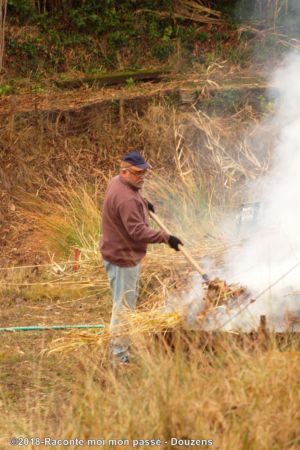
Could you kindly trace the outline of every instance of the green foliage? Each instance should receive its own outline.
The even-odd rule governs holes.
[[[245,104],[245,100],[244,93],[237,89],[229,89],[225,91],[216,92],[210,100],[208,106],[210,113],[217,113],[221,111],[224,114],[233,114],[238,110]]]
[[[160,3],[160,5],[161,9],[165,9],[171,12],[173,9],[173,0],[161,0]]]
[[[108,37],[108,42],[111,48],[114,49],[122,48],[124,46],[128,43],[129,36],[128,35],[125,31],[115,30],[117,31],[110,32],[107,37]]]
[[[27,70],[36,70],[38,66],[39,61],[39,57],[43,52],[43,47],[40,43],[40,39],[30,37],[26,40],[21,42],[13,38],[8,37],[6,43],[6,52],[8,56],[13,57],[18,69],[23,74],[27,72]]]
[[[99,66],[101,67],[94,67],[90,68],[85,71],[87,74],[91,74],[94,75],[103,74],[105,71],[103,66]]]
[[[157,20],[156,17],[152,17],[152,19],[149,23],[148,32],[148,36],[151,42],[159,38],[160,36],[159,25]]]
[[[173,52],[174,48],[173,41],[172,43],[171,37],[173,33],[173,30],[171,26],[167,26],[164,30],[164,33],[162,38],[152,49],[152,55],[156,58],[160,60],[164,60]]]
[[[163,42],[156,44],[152,49],[152,56],[160,60],[164,60],[173,52],[174,48],[172,42]]]
[[[231,62],[232,64],[239,65],[243,66],[245,64],[246,58],[247,55],[245,51],[243,51],[237,47],[238,48],[232,47],[228,47],[226,50],[225,54],[225,58]]]
[[[79,7],[70,10],[68,14],[68,18],[70,22],[70,25],[77,29],[78,31],[90,33],[91,31],[96,34],[101,34],[117,28],[121,25],[120,16],[117,12],[115,0],[103,0],[99,3],[92,0],[88,0]]]
[[[218,31],[216,31],[213,36],[214,36],[214,37],[217,42],[221,42],[226,41],[228,40],[229,36],[228,32]]]
[[[39,83],[34,84],[31,88],[31,92],[34,93],[38,94],[41,93],[45,92],[45,88]]]
[[[204,42],[208,39],[208,35],[206,32],[202,32],[200,31],[195,27],[189,26],[191,27],[185,27],[181,26],[177,28],[177,30],[176,37],[179,38],[184,47],[188,49],[188,50],[192,50],[193,49],[196,42]]]
[[[6,53],[9,59],[11,59],[13,64],[12,67],[22,74],[26,74],[28,72],[35,72],[42,68],[47,64],[51,66],[51,69],[59,70],[62,65],[64,64],[65,60],[64,54],[62,50],[61,41],[53,39],[56,44],[48,45],[43,41],[41,37],[33,37],[29,36],[25,38],[23,37],[18,40],[8,36],[6,43]],[[49,33],[50,37],[47,44],[52,43],[53,36]]]
[[[14,93],[14,89],[13,86],[12,86],[8,84],[4,84],[0,85],[0,96],[2,96],[12,94]]]
[[[270,113],[274,113],[275,109],[275,106],[274,101],[268,100],[264,95],[260,95],[258,98],[259,102],[259,106],[262,113],[269,115]]]
[[[163,38],[161,38],[165,41],[170,40],[172,36],[173,32],[173,30],[172,26],[167,26],[164,30]]]
[[[36,12],[33,7],[33,3],[28,1],[29,0],[8,0],[7,4],[9,17],[10,16],[11,17],[13,21],[21,23],[31,22],[36,19]]]
[[[17,23],[26,22],[31,26],[26,36],[6,34],[6,66],[19,72],[23,75],[30,73],[31,76],[43,72],[61,72],[74,69],[86,72],[98,67],[110,70],[121,68],[139,68],[149,58],[151,64],[151,57],[163,62],[179,47],[186,66],[193,63],[195,58],[201,58],[206,46],[210,50],[205,60],[209,63],[220,57],[224,57],[234,64],[244,61],[238,50],[233,49],[225,50],[222,44],[231,37],[227,28],[204,30],[191,22],[175,21],[173,16],[174,0],[164,0],[157,2],[149,0],[91,0],[13,0],[8,0],[9,9],[8,18]],[[207,46],[200,44],[210,40]],[[163,11],[163,16],[159,15]]]
[[[196,40],[200,42],[206,42],[208,38],[208,33],[201,31],[203,32],[198,32],[196,36]]]
[[[237,24],[243,20],[248,19],[252,17],[255,11],[255,6],[256,2],[252,0],[219,0],[217,3],[217,8],[222,11],[224,16],[227,20]]]
[[[129,88],[129,89],[134,87],[135,85],[134,79],[131,77],[127,79],[126,80],[126,87]]]
[[[216,52],[212,51],[206,53],[206,60],[208,64],[209,65],[216,62],[217,58],[217,56]]]

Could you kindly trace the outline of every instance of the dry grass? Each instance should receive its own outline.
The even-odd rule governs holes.
[[[76,437],[83,439],[127,439],[131,442],[127,447],[132,448],[132,439],[159,439],[169,442],[158,448],[179,448],[170,444],[171,438],[184,439],[212,439],[216,448],[224,450],[274,449],[278,450],[287,449],[295,450],[299,448],[299,391],[298,387],[299,371],[299,353],[295,351],[296,343],[291,343],[287,352],[283,352],[273,343],[267,352],[259,347],[255,350],[243,348],[230,337],[221,336],[215,339],[213,351],[202,349],[197,334],[186,339],[182,333],[177,333],[173,350],[159,337],[155,339],[147,334],[137,334],[132,348],[137,361],[131,368],[115,371],[103,357],[104,349],[100,346],[89,349],[88,356],[85,348],[75,351],[67,358],[55,354],[38,356],[35,352],[19,356],[14,362],[14,367],[23,371],[22,383],[23,389],[13,393],[8,383],[1,397],[1,407],[0,426],[3,431],[0,444],[3,449],[8,448],[7,440],[12,436],[37,436],[70,439]],[[30,357],[29,367],[35,366],[36,372],[30,375],[22,368]],[[2,373],[2,381],[8,376],[6,364]],[[11,337],[8,342],[11,346],[16,338]],[[40,348],[41,342],[36,341],[36,347]],[[35,355],[35,361],[30,360]]]
[[[175,2],[174,8],[174,12],[172,13],[172,17],[184,21],[188,20],[194,22],[198,24],[215,25],[223,25],[223,20],[221,17],[221,12],[205,6],[204,7],[203,2],[199,2],[196,0],[182,0],[178,2]],[[169,17],[171,13],[165,12],[155,12],[160,17]]]
[[[34,137],[42,140],[42,148],[33,141],[30,158],[31,164],[26,166],[18,181],[33,192],[13,191],[13,202],[17,205],[14,214],[18,226],[14,230],[23,237],[22,247],[27,254],[38,253],[40,258],[32,267],[2,271],[1,284],[2,297],[13,296],[34,300],[44,291],[48,298],[67,297],[71,299],[107,295],[108,285],[98,254],[98,243],[101,225],[99,212],[105,188],[110,177],[116,173],[119,160],[117,144],[124,133],[135,135],[155,167],[146,185],[145,194],[155,205],[157,210],[172,232],[180,236],[197,261],[204,256],[219,259],[226,245],[218,227],[222,216],[220,211],[234,205],[239,194],[239,179],[252,178],[267,171],[269,154],[262,158],[254,153],[244,140],[240,116],[229,118],[210,118],[201,112],[190,113],[177,111],[164,105],[151,105],[142,118],[129,116],[124,129],[116,138],[116,150],[110,154],[106,152],[100,163],[100,156],[96,154],[96,139],[105,148],[115,129],[113,123],[96,130],[92,127],[87,135],[70,137],[57,137],[54,142],[52,133]],[[176,254],[166,246],[151,246],[143,267],[141,298],[147,297],[150,308],[163,300],[169,292],[177,289],[189,279],[191,271],[182,254]],[[32,128],[28,125],[15,137],[19,144],[14,153],[17,161],[22,161],[22,156],[32,134]],[[75,249],[79,250],[79,269],[74,271]],[[44,145],[52,144],[45,153]],[[95,156],[99,162],[95,167]],[[235,141],[234,147],[230,144]]]
[[[186,286],[192,274],[183,256],[164,246],[151,246],[143,265],[139,311],[127,318],[126,332],[131,335],[134,363],[129,369],[115,370],[108,357],[109,330],[79,332],[12,334],[6,336],[0,354],[2,369],[0,380],[0,427],[3,431],[0,443],[0,449],[8,449],[8,438],[14,436],[50,436],[54,438],[157,439],[169,442],[160,447],[171,448],[170,439],[213,439],[215,448],[226,450],[299,449],[299,382],[298,340],[294,338],[280,347],[272,338],[268,345],[242,345],[227,334],[217,337],[211,346],[204,345],[199,334],[185,332],[181,313],[167,313],[162,309],[168,296]],[[30,233],[25,235],[26,248],[42,247],[42,261],[23,267],[1,270],[0,285],[3,325],[74,323],[110,323],[111,302],[107,279],[97,253],[97,245],[101,227],[99,211],[108,179],[117,171],[122,137],[127,133],[126,142],[140,146],[156,167],[146,184],[145,194],[156,206],[159,213],[172,231],[183,237],[185,244],[198,261],[206,254],[219,259],[224,247],[218,227],[220,217],[215,208],[216,204],[226,207],[233,204],[241,176],[252,179],[267,170],[269,155],[260,158],[244,140],[239,115],[229,119],[210,118],[201,113],[177,112],[170,108],[153,105],[142,118],[130,116],[122,129],[112,138],[115,125],[109,124],[97,129],[91,127],[86,134],[70,137],[52,134],[33,135],[31,125],[20,131],[13,145],[13,156],[19,161],[32,137],[31,164],[23,165],[19,185],[23,180],[30,193],[7,187],[16,208],[14,212],[18,230],[25,230],[30,222]],[[79,268],[74,270],[74,248],[80,249]],[[166,328],[173,331],[172,346],[163,337]]]
[[[200,110],[191,112],[181,112],[166,106],[154,105],[149,107],[142,120],[131,119],[128,123],[128,128],[135,130],[148,157],[157,165],[157,159],[164,167],[175,166],[175,173],[194,196],[196,185],[198,191],[203,191],[207,197],[207,202],[218,206],[229,205],[231,197],[246,180],[251,180],[267,172],[270,160],[269,143],[265,142],[265,149],[264,153],[259,149],[251,147],[244,137],[250,128],[254,134],[258,118],[250,107],[227,118],[221,117],[210,117]]]

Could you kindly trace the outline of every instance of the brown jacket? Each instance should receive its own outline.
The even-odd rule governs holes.
[[[157,231],[149,228],[148,221],[148,211],[145,200],[141,196],[139,190],[130,185],[119,175],[112,179],[107,189],[104,200],[102,219],[102,238],[100,242],[100,251],[104,260],[121,267],[131,267],[138,264],[145,255],[148,243],[167,243],[169,235],[163,231]]]

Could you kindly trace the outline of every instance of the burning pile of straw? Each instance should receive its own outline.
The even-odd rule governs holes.
[[[245,287],[236,284],[232,284],[228,285],[225,281],[218,278],[210,281],[205,291],[205,296],[204,301],[207,309],[211,309],[212,307],[225,306],[232,306],[233,304],[237,305],[243,302],[249,298],[250,294]]]

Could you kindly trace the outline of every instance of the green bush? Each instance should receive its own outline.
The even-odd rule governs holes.
[[[12,20],[12,21],[22,23],[30,22],[36,19],[36,12],[33,7],[33,4],[27,0],[8,0],[7,5],[8,10],[8,14]]]
[[[205,42],[208,38],[208,34],[205,32],[199,32],[199,30],[195,27],[184,27],[180,26],[179,28],[178,26],[176,37],[180,39],[181,43],[189,50],[191,50],[194,48],[195,42]]]
[[[26,40],[18,40],[8,36],[6,43],[6,54],[8,58],[8,65],[22,74],[25,74],[29,72],[36,72],[41,68],[50,67],[55,70],[61,70],[65,62],[65,58],[62,46],[58,35],[50,35],[47,43],[51,45],[47,45],[43,41],[41,37],[27,37]]]
[[[126,87],[129,89],[133,88],[135,85],[134,79],[131,77],[127,79],[126,80]]]
[[[152,17],[152,20],[150,21],[149,22],[147,33],[148,37],[150,40],[150,41],[154,41],[160,38],[160,34],[158,22],[156,18],[157,17]]]
[[[155,45],[153,47],[151,52],[152,56],[160,60],[164,60],[173,52],[174,48],[174,46],[172,42],[170,41],[168,42],[162,42]]]
[[[93,0],[88,0],[79,7],[71,9],[68,13],[68,17],[71,25],[79,31],[94,34],[102,34],[106,32],[114,30],[120,27],[122,24],[120,20],[120,14],[118,14],[115,4],[118,3],[113,0],[102,0],[100,3]]]
[[[14,93],[14,89],[11,85],[5,84],[1,85],[0,86],[0,96],[2,96],[12,94]]]
[[[108,42],[111,48],[116,49],[124,46],[128,43],[129,37],[127,33],[123,31],[117,30],[116,31],[110,32],[108,35]]]
[[[156,44],[152,47],[152,51],[151,52],[154,57],[160,60],[165,60],[174,50],[174,46],[171,37],[173,33],[173,28],[170,26],[166,26],[168,27],[165,27],[163,36],[161,40]]]

